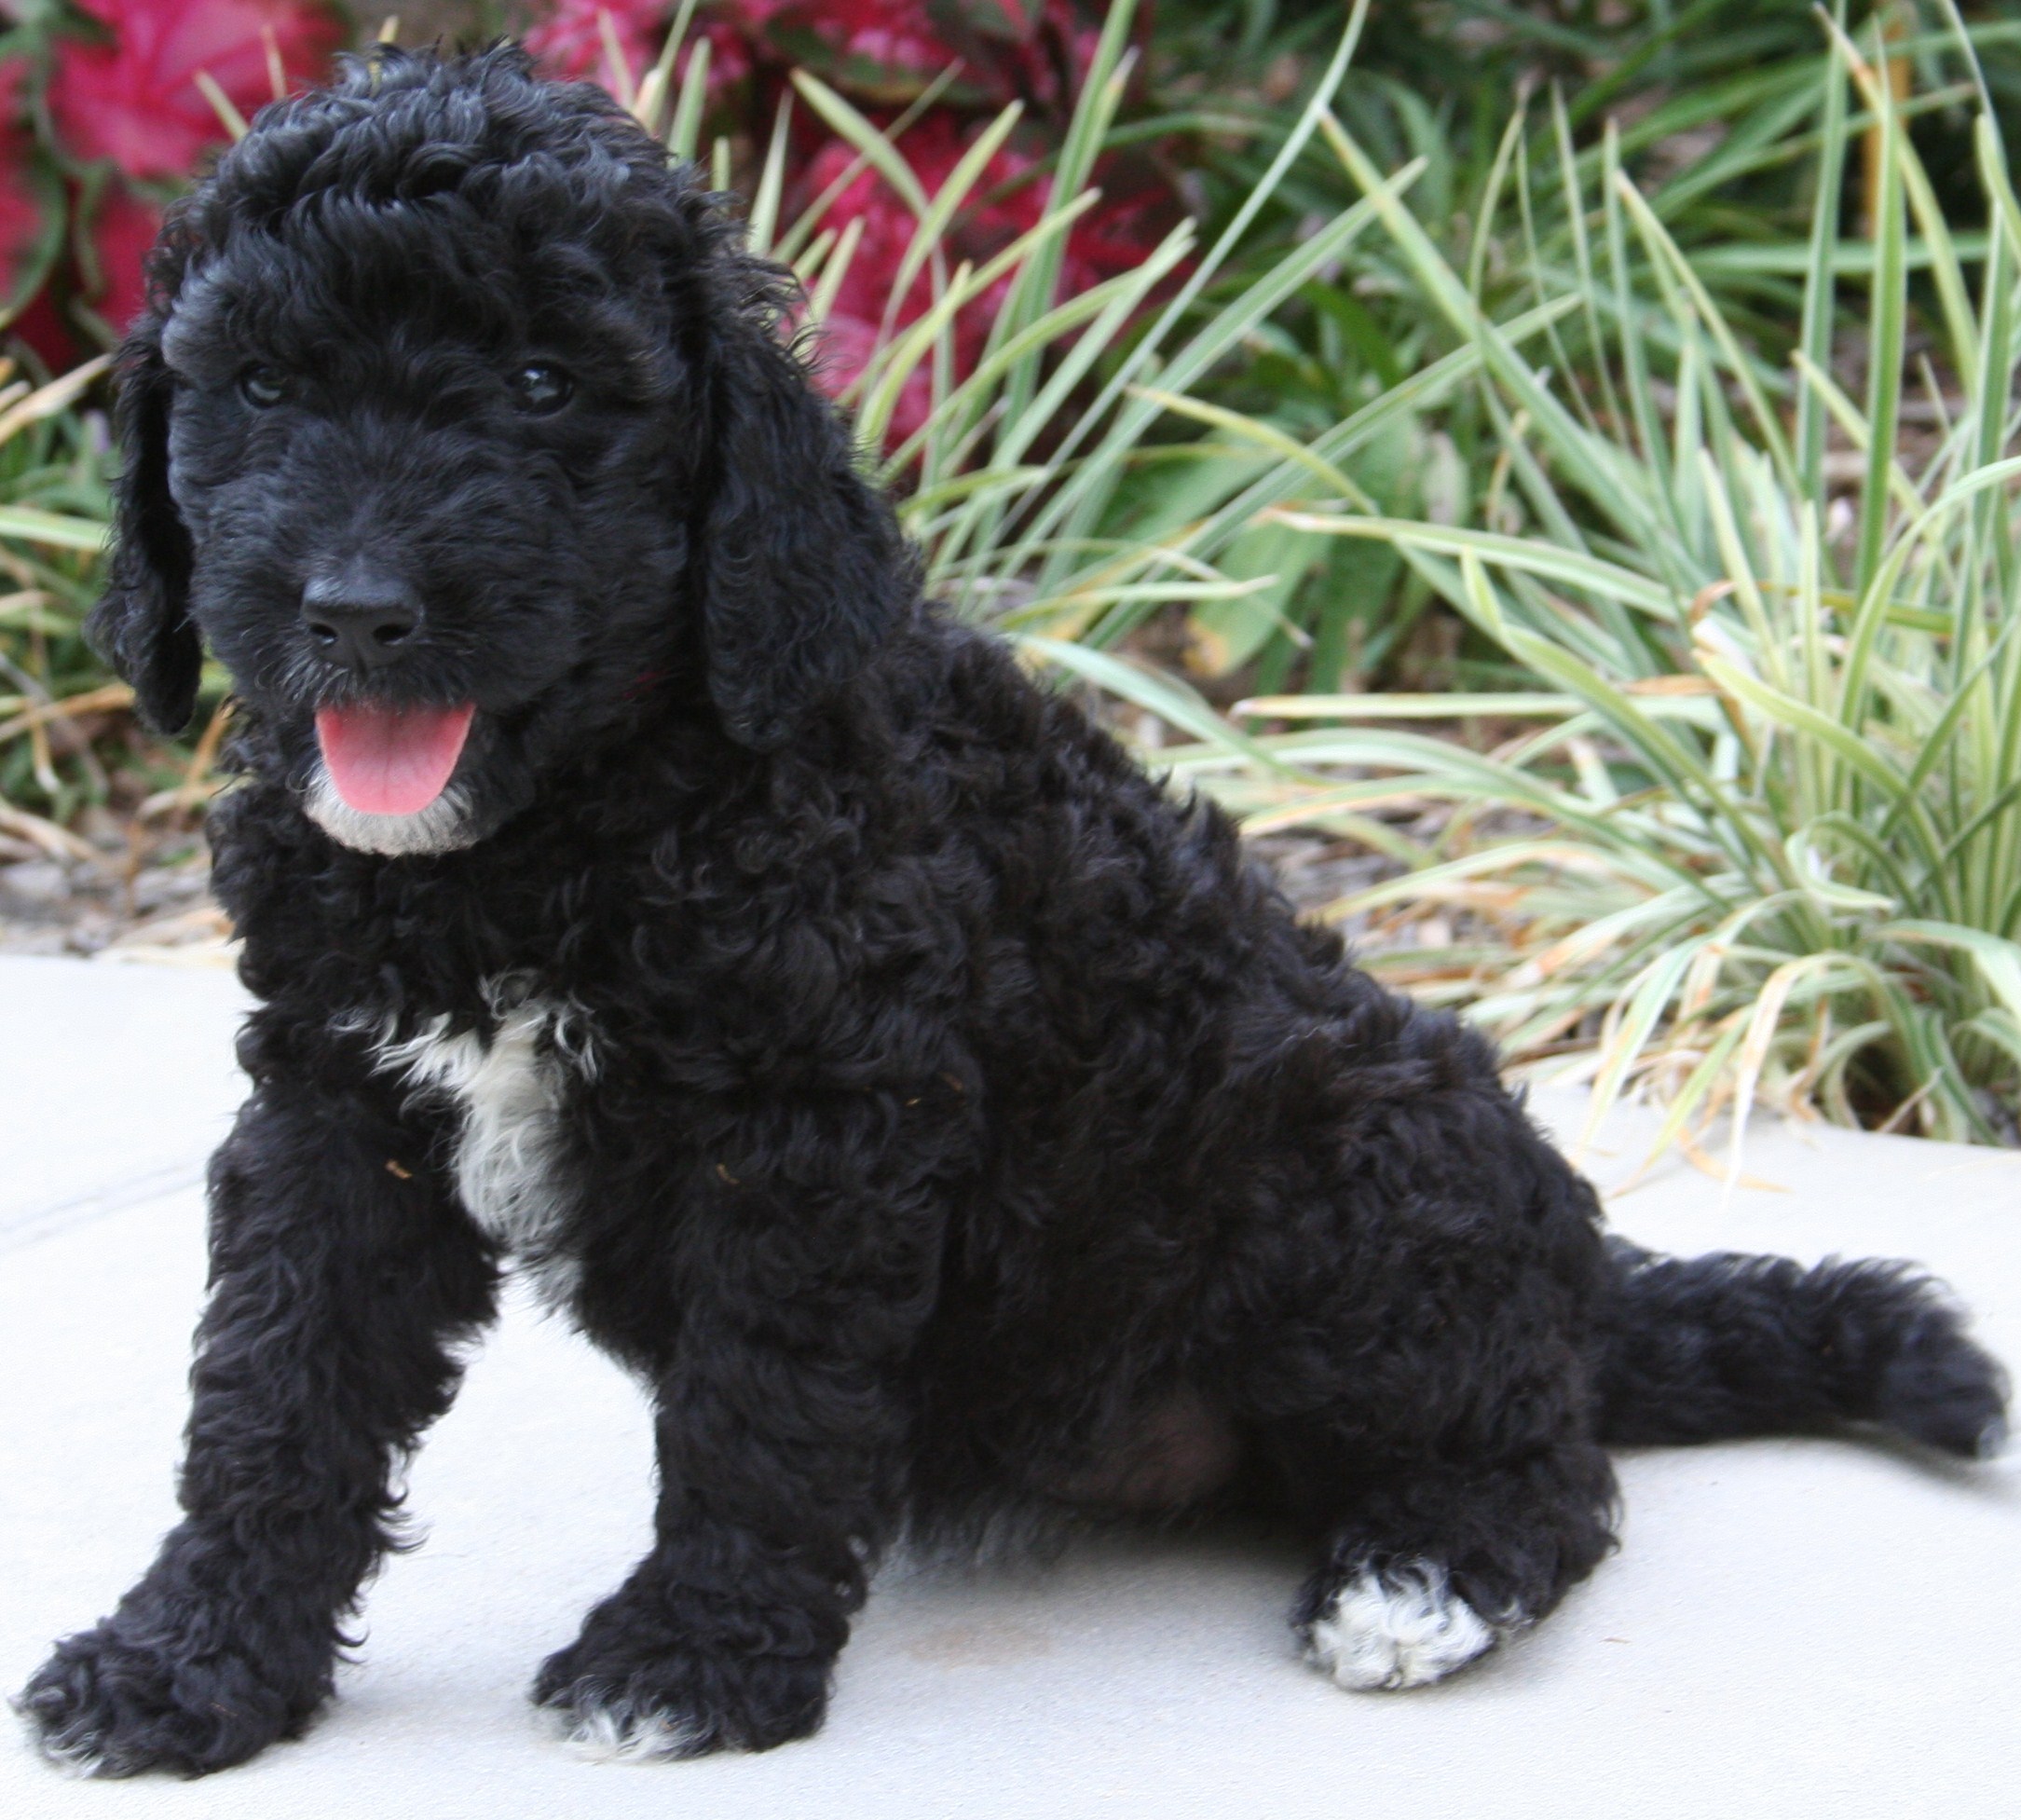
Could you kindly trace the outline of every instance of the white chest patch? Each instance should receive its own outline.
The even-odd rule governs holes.
[[[594,1078],[594,1056],[580,1012],[540,998],[526,998],[499,1010],[489,1037],[472,1030],[450,1034],[447,1017],[433,1019],[412,1037],[396,1041],[383,1036],[376,1047],[379,1071],[402,1076],[416,1089],[440,1094],[455,1103],[462,1119],[454,1159],[457,1186],[467,1211],[490,1238],[530,1271],[544,1299],[561,1305],[573,1295],[576,1264],[563,1252],[564,1226],[579,1193],[565,1162],[559,1115],[570,1076]]]

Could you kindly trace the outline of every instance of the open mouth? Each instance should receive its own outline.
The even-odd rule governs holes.
[[[315,715],[315,725],[325,767],[338,797],[349,809],[371,815],[409,815],[426,809],[444,793],[464,748],[474,713],[473,704],[452,706],[391,706],[370,705],[321,708]]]

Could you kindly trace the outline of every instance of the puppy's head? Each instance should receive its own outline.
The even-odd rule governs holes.
[[[647,679],[690,683],[663,692],[759,750],[784,745],[805,712],[858,669],[906,601],[913,578],[890,511],[855,475],[848,436],[779,335],[783,288],[686,171],[596,89],[542,83],[509,47],[461,60],[393,54],[349,65],[334,88],[270,107],[173,213],[150,261],[152,304],[123,349],[117,418],[125,449],[109,586],[89,628],[157,727],[177,730],[192,713],[204,640],[218,653],[304,806],[339,841],[384,854],[447,850],[481,840],[534,797],[542,775],[627,718]]]

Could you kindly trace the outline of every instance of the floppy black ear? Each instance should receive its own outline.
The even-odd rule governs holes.
[[[883,639],[917,586],[913,565],[889,504],[856,472],[849,433],[834,409],[815,391],[799,360],[761,322],[746,316],[718,344],[710,382],[716,435],[714,495],[703,526],[699,559],[710,693],[731,734],[750,747],[771,751],[785,744],[804,713],[851,677]]]
[[[114,489],[114,540],[105,591],[86,622],[89,644],[133,688],[143,718],[163,733],[174,733],[187,724],[194,710],[201,665],[201,644],[186,611],[192,546],[168,488],[168,425],[172,382],[152,324],[135,330],[122,350],[114,416],[124,461]]]

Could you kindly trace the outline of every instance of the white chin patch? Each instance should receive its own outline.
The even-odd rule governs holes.
[[[1395,1690],[1434,1682],[1488,1650],[1500,1633],[1452,1590],[1443,1567],[1427,1560],[1362,1572],[1345,1585],[1309,1628],[1306,1658],[1343,1688],[1359,1690]]]
[[[320,759],[308,787],[305,809],[309,817],[335,841],[355,850],[387,855],[405,855],[448,852],[472,844],[475,837],[470,829],[466,799],[452,786],[424,809],[408,814],[380,814],[359,811],[345,802]]]
[[[641,1714],[621,1699],[608,1704],[580,1705],[565,1715],[567,1744],[576,1754],[594,1762],[647,1763],[691,1756],[697,1733],[692,1726],[664,1712],[649,1710]]]

